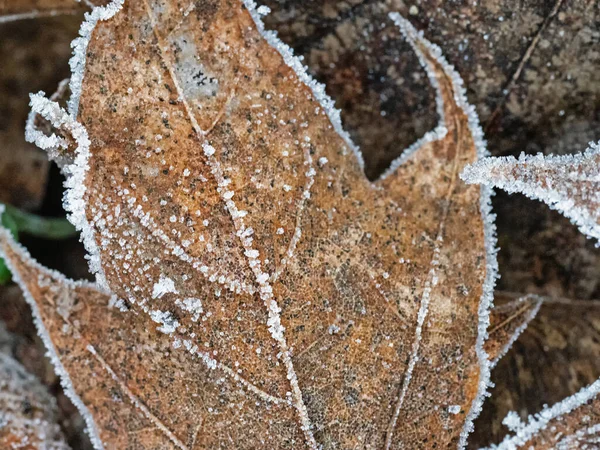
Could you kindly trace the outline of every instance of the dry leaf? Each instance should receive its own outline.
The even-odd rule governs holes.
[[[495,293],[494,298],[494,307],[491,311],[490,316],[490,324],[488,330],[489,337],[484,347],[490,359],[492,368],[496,366],[499,361],[527,327],[537,314],[542,303],[542,299],[533,295],[529,295],[516,298],[501,294]]]
[[[584,152],[576,155],[554,156],[544,156],[540,154],[533,156],[522,154],[518,160],[513,157],[486,158],[466,168],[460,176],[468,183],[479,183],[503,189],[510,193],[519,192],[531,198],[540,200],[562,213],[578,226],[581,232],[590,237],[600,240],[600,174],[599,170],[600,160],[600,144],[591,143],[589,148]]]
[[[484,153],[480,128],[465,99],[460,79],[439,53],[398,16],[396,20],[426,66],[438,93],[442,125],[423,139],[376,185],[367,182],[330,102],[283,45],[263,29],[252,3],[177,4],[136,2],[116,3],[93,11],[75,48],[69,114],[37,95],[32,98],[33,109],[73,136],[79,146],[75,164],[69,167],[67,202],[74,222],[81,227],[99,281],[116,294],[122,307],[157,323],[155,332],[168,336],[176,354],[188,352],[204,363],[219,382],[202,379],[204,389],[217,390],[220,397],[191,412],[175,407],[183,401],[181,393],[152,402],[147,389],[157,392],[156,382],[129,386],[140,375],[125,364],[110,364],[115,375],[164,428],[140,445],[129,421],[119,419],[122,406],[93,396],[90,384],[86,403],[99,424],[100,441],[123,448],[148,448],[169,443],[180,448],[194,447],[187,438],[201,425],[202,449],[233,446],[239,448],[340,447],[392,448],[436,445],[440,447],[463,445],[486,388],[488,368],[483,346],[495,266],[487,191],[463,185],[457,177],[463,167]],[[238,421],[227,430],[218,419],[234,406]],[[158,379],[172,379],[171,371],[147,362]],[[78,383],[94,382],[86,375]]]
[[[4,449],[35,450],[66,450],[70,448],[66,443],[57,422],[57,414],[55,401],[35,377],[30,374],[17,362],[12,358],[4,353],[0,352],[0,447]]]
[[[171,348],[171,340],[165,335],[148,330],[147,317],[118,309],[109,295],[88,284],[72,282],[34,262],[18,245],[0,236],[0,253],[5,254],[35,314],[39,330],[48,329],[53,342],[46,341],[55,362],[60,359],[65,371],[79,375],[66,383],[67,392],[73,396],[73,389],[80,394],[84,404],[93,404],[98,411],[93,414],[100,428],[115,427],[110,414],[105,414],[97,399],[112,397],[118,389],[124,398],[118,407],[120,420],[128,422],[128,434],[133,435],[133,440],[129,445],[151,445],[140,439],[144,435],[151,444],[158,436],[135,431],[149,427],[166,427],[159,418],[136,406],[143,404],[158,404],[161,399],[178,398],[183,391],[204,393],[174,402],[163,414],[193,413],[208,403],[217,402],[211,397],[220,395],[220,391],[205,384],[214,377],[201,360],[189,360],[185,354]],[[514,307],[507,301],[491,310],[491,324],[498,324],[510,322],[519,323],[527,314],[522,314],[522,305],[530,303],[525,299],[511,302],[519,306]],[[225,434],[244,433],[238,427],[239,416],[235,410],[228,413],[221,413],[219,423]],[[191,427],[187,436],[187,445],[204,448],[203,427]],[[492,350],[506,347],[514,338],[509,339],[510,333],[493,332],[485,347],[498,337],[503,341],[491,345]],[[178,374],[157,392],[155,387],[157,371]],[[126,367],[126,374],[137,374],[135,378],[111,379],[115,373],[113,367]],[[258,438],[263,433],[269,433],[268,429],[252,427]],[[94,382],[91,387],[89,379],[105,378],[103,383]],[[283,413],[279,421],[294,420]],[[512,319],[507,317],[507,311],[514,311]],[[123,329],[123,314],[128,325]],[[114,446],[126,445],[117,440]],[[506,326],[502,329],[507,332],[510,327]],[[148,367],[148,361],[152,361],[152,367]],[[94,319],[102,316],[101,322]]]
[[[593,383],[600,378],[600,343],[597,336],[600,331],[600,301],[579,301],[537,297],[543,302],[539,312],[513,345],[512,349],[500,361],[492,373],[492,380],[496,386],[491,390],[491,398],[486,401],[481,416],[476,420],[475,433],[470,438],[471,448],[477,448],[501,441],[508,430],[501,423],[510,411],[514,411],[522,420],[576,393],[584,387]],[[520,297],[502,292],[500,299],[496,295],[494,310],[502,310],[504,305],[513,303]],[[494,313],[490,319],[494,322]]]
[[[592,450],[597,448],[600,441],[600,400],[597,396],[600,391],[600,379],[593,384],[573,395],[531,417],[526,424],[522,423],[516,413],[507,416],[504,423],[511,428],[514,434],[505,438],[499,445],[489,447],[489,450],[515,450],[519,448],[541,450]]]

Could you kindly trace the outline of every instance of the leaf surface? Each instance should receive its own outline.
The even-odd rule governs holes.
[[[128,361],[108,364],[124,399],[129,391],[153,418],[156,433],[140,443],[136,424],[120,418],[122,404],[112,405],[109,398],[96,399],[91,385],[83,400],[98,423],[100,439],[110,448],[154,448],[159,445],[181,448],[428,448],[433,441],[440,448],[463,445],[473,417],[477,414],[488,377],[487,356],[483,349],[491,291],[496,269],[487,190],[461,183],[457,174],[485,152],[476,117],[467,103],[458,73],[402,17],[393,17],[423,62],[437,91],[441,124],[374,185],[366,180],[353,144],[346,138],[330,101],[275,36],[263,31],[258,12],[250,2],[213,1],[204,3],[140,2],[115,3],[93,11],[75,54],[69,114],[37,95],[32,98],[33,109],[78,142],[76,162],[68,167],[67,207],[75,224],[81,228],[99,282],[135,320],[121,317],[117,326],[130,353],[141,333],[130,330],[139,321],[148,341],[165,342],[160,361],[140,356],[144,369],[134,369]],[[177,391],[164,386],[182,380],[165,360],[197,374]],[[180,407],[200,390],[215,393],[199,406]],[[67,370],[81,386],[92,381],[80,371]],[[121,355],[117,348],[107,348],[101,355]],[[104,367],[92,352],[85,360]],[[142,381],[138,372],[155,371]],[[223,419],[235,410],[236,420]]]
[[[500,442],[509,430],[501,424],[509,412],[526,423],[528,416],[544,411],[548,405],[554,405],[571,396],[600,378],[600,345],[597,337],[600,330],[600,302],[588,300],[582,301],[568,299],[541,297],[535,297],[543,303],[539,312],[519,337],[508,352],[498,363],[491,374],[495,386],[491,391],[491,398],[486,401],[481,415],[476,421],[474,434],[470,437],[471,449]],[[491,323],[495,320],[495,311],[504,309],[517,301],[521,296],[501,292],[495,299],[496,304],[491,315]],[[493,339],[495,333],[489,333]]]

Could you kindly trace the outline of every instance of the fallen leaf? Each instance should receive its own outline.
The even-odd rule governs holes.
[[[465,165],[485,155],[482,134],[459,77],[434,46],[427,42],[400,16],[393,17],[425,65],[439,96],[440,125],[412,147],[375,185],[366,180],[357,151],[341,129],[338,114],[320,86],[310,79],[285,46],[261,27],[260,13],[251,2],[165,3],[118,1],[92,12],[75,47],[69,113],[37,94],[32,97],[32,108],[78,142],[76,162],[65,169],[69,174],[66,201],[73,222],[81,229],[100,286],[115,293],[119,305],[144,322],[147,343],[167,339],[182,364],[205,364],[208,375],[193,377],[202,390],[215,393],[198,408],[180,407],[196,389],[183,389],[168,396],[161,381],[178,379],[169,367],[140,357],[145,369],[134,369],[123,361],[106,362],[120,351],[107,340],[102,351],[81,352],[81,363],[104,369],[102,383],[111,383],[119,393],[117,401],[98,393],[98,382],[81,370],[68,370],[76,388],[99,427],[92,434],[98,447],[139,448],[170,446],[181,448],[318,448],[350,447],[385,448],[462,446],[481,405],[489,370],[483,345],[496,266],[488,190],[462,184],[457,176]],[[139,420],[123,420],[123,399],[127,399]],[[116,330],[129,336],[132,319],[122,318]],[[142,419],[156,431],[143,437],[136,433]],[[221,419],[235,410],[236,423]],[[122,346],[132,349],[127,337]]]
[[[70,448],[65,441],[57,421],[57,414],[55,401],[35,377],[27,372],[19,363],[5,353],[0,352],[0,446],[4,449],[37,450],[66,450]]]
[[[490,359],[492,368],[496,366],[499,361],[509,349],[536,316],[543,301],[536,296],[532,295],[523,296],[515,298],[511,296],[495,293],[494,298],[494,306],[490,313],[490,323],[488,331],[489,336],[484,347]]]
[[[513,157],[505,157],[485,158],[472,165],[466,167],[460,177],[468,183],[479,183],[503,189],[510,193],[519,192],[533,199],[541,200],[567,217],[587,236],[600,240],[600,170],[600,143],[591,143],[587,151],[575,155],[547,156],[540,154],[534,156],[522,154],[518,160]]]
[[[540,450],[565,449],[595,449],[600,439],[600,400],[597,395],[600,391],[600,379],[593,384],[575,394],[529,418],[527,423],[521,423],[516,414],[509,416],[505,422],[510,425],[514,434],[505,438],[499,445],[489,447],[489,450],[515,450],[520,448]]]
[[[492,372],[492,380],[496,386],[491,389],[491,397],[485,402],[482,413],[475,423],[475,432],[470,438],[470,448],[478,448],[500,442],[508,431],[501,423],[509,413],[524,421],[531,415],[538,413],[572,395],[600,378],[600,345],[597,337],[600,330],[600,302],[591,300],[580,301],[560,298],[537,297],[542,303],[541,309]],[[503,309],[502,303],[509,305],[521,296],[513,294],[502,293],[496,309]]]

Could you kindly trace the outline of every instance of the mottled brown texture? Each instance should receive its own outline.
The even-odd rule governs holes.
[[[476,449],[489,444],[499,442],[509,430],[501,424],[508,411],[516,411],[522,420],[526,420],[528,415],[541,411],[545,405],[552,405],[577,392],[600,378],[600,304],[596,301],[582,301],[545,299],[540,312],[518,339],[506,356],[502,358],[492,373],[492,380],[496,385],[491,391],[491,398],[486,401],[482,413],[476,422],[474,434],[470,438],[470,448]]]
[[[102,439],[123,449],[178,445],[182,448],[399,448],[455,447],[478,390],[480,366],[475,348],[479,321],[478,310],[487,268],[479,188],[466,186],[457,178],[464,165],[477,159],[477,151],[465,112],[457,105],[451,80],[421,41],[416,42],[441,86],[448,131],[445,138],[423,146],[393,174],[374,185],[368,182],[346,142],[334,130],[321,106],[274,49],[263,40],[240,2],[217,1],[209,3],[128,2],[114,18],[98,24],[89,46],[78,119],[87,129],[92,145],[83,198],[92,229],[104,280],[136,318],[119,322],[123,341],[103,340],[101,355],[124,384],[108,380],[124,399],[124,385],[149,408],[150,413],[177,437],[177,441],[160,431],[143,435],[133,432],[149,420],[138,410],[121,413],[124,404],[101,394],[83,370],[70,370],[99,425]],[[139,362],[150,374],[142,380],[119,345],[130,347],[128,334],[138,321],[145,332],[134,336],[144,342],[186,343],[215,370],[192,380],[207,395],[201,408],[181,408],[181,394],[155,381],[170,378],[176,369],[166,363],[203,365],[183,348],[142,355]],[[81,357],[80,365],[105,365],[100,360],[73,348]],[[198,300],[203,304],[196,321],[183,302]],[[235,404],[235,423],[227,419]],[[152,325],[149,314],[163,326]],[[416,317],[421,307],[423,326]]]
[[[402,0],[375,1],[371,0],[263,0],[273,11],[264,19],[304,60],[312,74],[327,85],[327,91],[341,108],[344,124],[364,152],[368,175],[373,179],[405,148],[434,124],[435,104],[424,73],[419,69],[409,48],[401,41],[386,15],[387,11],[399,11],[443,49],[446,56],[465,80],[469,98],[482,120],[492,155],[517,155],[522,151],[528,153],[563,154],[581,151],[590,142],[600,139],[600,55],[597,50],[599,41],[600,2],[587,0],[488,0],[484,1]],[[582,299],[600,297],[600,253],[591,242],[581,237],[575,228],[557,214],[515,196],[497,195],[493,207],[498,213],[500,287],[507,290],[569,296]]]
[[[494,294],[494,307],[491,311],[490,316],[490,324],[488,328],[489,337],[485,344],[485,349],[494,367],[498,362],[510,348],[516,339],[528,325],[531,320],[537,315],[542,300],[536,296],[531,295],[514,298],[513,296],[507,296],[500,292]]]
[[[69,450],[70,448],[66,443],[63,435],[57,423],[57,410],[55,400],[33,375],[29,374],[19,363],[6,353],[0,353],[0,447],[4,449],[35,450]]]
[[[42,89],[48,92],[53,92],[57,84],[68,72],[68,60],[70,56],[70,42],[76,35],[81,16],[79,15],[0,24],[0,60],[1,64],[0,77],[0,124],[0,202],[6,202],[25,209],[34,209],[40,206],[46,191],[46,184],[49,165],[46,155],[33,145],[25,142],[24,134],[25,124],[29,110],[29,93]]]

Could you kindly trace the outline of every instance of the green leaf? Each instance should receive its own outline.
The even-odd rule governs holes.
[[[17,224],[13,218],[5,212],[0,216],[0,222],[3,226],[9,230],[16,240],[18,240],[18,229]],[[0,258],[0,285],[4,285],[8,283],[11,279],[11,273],[6,264],[4,260]]]

